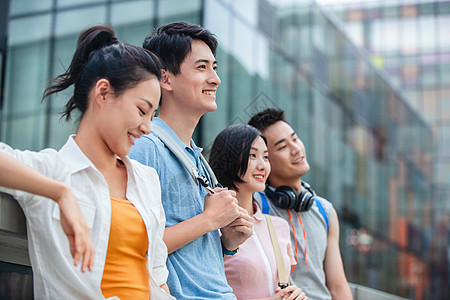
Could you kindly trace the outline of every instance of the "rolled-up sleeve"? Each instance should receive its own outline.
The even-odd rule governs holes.
[[[35,152],[27,150],[23,151],[15,149],[4,143],[0,143],[0,152],[10,156],[25,165],[44,175],[49,176],[49,170],[53,170],[54,174],[56,166],[49,157],[57,155],[56,151],[52,149],[46,149],[39,152]],[[0,186],[0,192],[8,194],[15,198],[22,206],[29,202],[35,195],[29,193],[18,190],[12,189],[7,188]]]

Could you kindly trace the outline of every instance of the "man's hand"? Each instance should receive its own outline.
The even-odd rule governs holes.
[[[226,226],[221,228],[222,238],[222,243],[224,247],[228,250],[232,251],[238,248],[238,246],[245,242],[253,233],[253,225],[251,217],[245,209],[239,206],[239,216],[232,222]]]
[[[276,289],[276,293],[274,294],[275,298],[273,299],[293,300],[308,300],[308,298],[302,290],[302,289],[297,287],[294,285],[289,285],[289,286],[283,289],[279,288]]]
[[[82,262],[81,269],[84,273],[87,267],[91,272],[94,262],[94,253],[95,251],[93,246],[89,228],[82,214],[77,201],[69,188],[62,188],[60,197],[56,200],[60,208],[60,218],[63,229],[69,240],[71,254],[74,260],[74,265],[77,266],[81,258]]]
[[[234,191],[223,188],[214,188],[215,194],[207,195],[205,198],[204,206],[204,210],[202,214],[208,221],[210,225],[209,231],[213,231],[226,226],[231,223],[239,217],[240,211],[237,199],[235,198],[236,194]]]

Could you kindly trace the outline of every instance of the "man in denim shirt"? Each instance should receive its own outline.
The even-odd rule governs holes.
[[[152,133],[138,140],[130,153],[130,157],[155,168],[160,176],[163,204],[166,216],[166,227],[164,238],[169,254],[167,264],[169,275],[167,282],[172,295],[179,299],[236,299],[226,281],[223,264],[223,255],[231,255],[253,233],[251,219],[246,211],[238,206],[234,191],[216,188],[214,194],[208,195],[205,189],[194,181],[186,168],[174,154],[167,148],[156,134]],[[158,118],[153,118],[152,125],[157,125],[174,140],[177,145],[197,167],[200,175],[207,175],[200,161],[201,148],[197,147],[191,138],[196,126],[203,114],[217,109],[215,97],[220,80],[216,72],[217,63],[215,59],[217,40],[210,32],[197,25],[180,22],[166,25],[158,29],[147,37],[144,42],[144,48],[151,50],[161,58],[163,66],[161,83],[162,95]]]

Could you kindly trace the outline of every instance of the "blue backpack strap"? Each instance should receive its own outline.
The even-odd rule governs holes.
[[[262,212],[264,214],[269,214],[269,207],[266,196],[262,192],[258,192],[258,194],[259,194],[261,198]]]
[[[324,209],[320,201],[315,197],[314,198],[314,199],[318,207],[319,211],[323,217],[326,223],[327,231],[328,233],[329,227],[328,219],[327,217]]]

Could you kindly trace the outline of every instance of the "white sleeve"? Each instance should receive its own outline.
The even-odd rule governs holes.
[[[49,174],[54,174],[57,168],[57,164],[55,160],[50,158],[56,158],[57,152],[52,149],[46,149],[40,152],[35,152],[27,150],[25,151],[14,149],[8,145],[0,142],[0,152],[10,156],[22,163],[43,174],[47,176],[54,177]],[[0,186],[0,192],[8,194],[15,198],[22,206],[27,203],[36,195],[30,193],[24,192],[19,190],[11,189]]]
[[[168,270],[166,265],[168,252],[165,244],[163,240],[166,219],[165,218],[165,213],[162,205],[161,198],[161,194],[159,177],[154,170],[156,178],[156,183],[158,187],[157,200],[159,202],[158,221],[158,226],[155,230],[155,249],[151,249],[155,252],[155,260],[151,272],[151,274],[156,283],[160,286],[166,282],[168,277]]]

